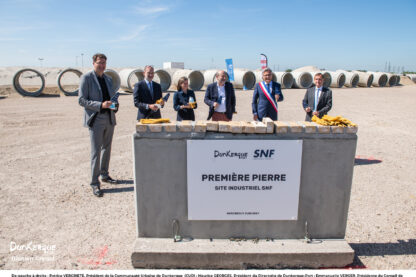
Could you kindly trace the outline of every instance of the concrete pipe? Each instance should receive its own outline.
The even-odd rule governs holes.
[[[346,81],[346,77],[344,73],[338,71],[336,72],[329,72],[331,76],[332,80],[330,87],[335,88],[340,88],[344,85]]]
[[[396,75],[396,86],[399,86],[400,84],[400,79],[401,79],[400,75]]]
[[[243,69],[234,69],[234,81],[232,81],[234,88],[248,90],[253,89],[256,83],[256,78],[255,74],[252,71]]]
[[[36,70],[28,68],[25,68],[16,72],[13,78],[13,86],[16,91],[23,96],[30,96],[34,97],[39,96],[42,92],[45,86],[45,78],[43,74]],[[23,89],[21,85],[19,80],[21,76],[24,72],[32,72],[36,74],[29,77],[30,78],[39,77],[41,80],[41,87],[37,90],[33,92]]]
[[[387,79],[388,77],[387,85],[390,86],[394,86],[396,83],[396,75],[388,73],[387,74]]]
[[[292,88],[294,82],[294,78],[292,74],[293,73],[287,72],[276,72],[275,74],[278,82],[281,84],[282,88],[288,89]]]
[[[119,74],[114,70],[110,69],[106,69],[104,73],[110,77],[111,77],[112,81],[112,92],[117,92],[120,88],[121,81],[120,78]]]
[[[412,80],[414,82],[416,82],[416,74],[406,74],[405,76],[409,77],[411,81]]]
[[[357,86],[359,82],[359,75],[357,73],[349,72],[342,72],[345,74],[346,80],[344,85],[347,87],[353,87],[351,88],[357,87]]]
[[[395,85],[397,86],[400,85],[401,76],[400,75],[396,75],[396,81]]]
[[[61,82],[62,82],[62,78],[65,74],[69,73],[73,73],[77,75],[79,78],[81,77],[83,73],[80,70],[72,68],[66,68],[68,69],[64,69],[61,73],[58,74],[57,79],[57,84],[60,91],[64,93],[65,96],[76,96],[78,95],[79,85],[79,81],[78,84],[77,89],[73,91],[69,91],[65,90]]]
[[[311,73],[307,72],[291,72],[291,73],[293,76],[294,80],[293,87],[296,88],[308,88],[312,86],[313,82],[313,77]]]
[[[204,76],[200,71],[196,70],[182,69],[184,70],[181,69],[173,71],[172,77],[173,83],[176,87],[181,77],[187,77],[189,82],[189,88],[192,90],[197,91],[201,90],[204,84]]]
[[[378,87],[382,87],[386,86],[387,82],[388,82],[388,78],[387,74],[380,72],[371,72],[374,76],[374,77],[372,85]]]
[[[171,75],[165,70],[163,69],[158,69],[156,70],[155,71],[155,75],[153,81],[159,83],[163,92],[168,91],[169,87],[170,88],[172,81]]]
[[[330,86],[332,82],[332,78],[330,72],[326,71],[324,72],[322,72],[324,79],[324,81],[323,86],[326,87],[330,87]]]
[[[221,69],[209,69],[211,70],[206,70],[203,72],[204,78],[204,87],[206,87],[210,84],[216,82],[216,76],[215,76],[218,71],[223,70]],[[229,81],[229,77],[227,72],[226,74],[227,78],[227,81]]]
[[[121,88],[126,91],[131,92],[133,92],[134,86],[137,82],[144,80],[144,71],[141,69],[124,69],[119,72],[121,83]]]
[[[374,75],[370,73],[358,71],[354,71],[354,73],[358,74],[359,78],[358,86],[363,87],[371,87],[372,83],[373,83]]]

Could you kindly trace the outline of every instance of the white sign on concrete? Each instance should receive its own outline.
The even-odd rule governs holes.
[[[297,220],[298,210],[302,150],[302,140],[187,140],[187,175],[188,197],[188,220]]]

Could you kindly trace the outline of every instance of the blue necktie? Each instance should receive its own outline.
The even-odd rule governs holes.
[[[152,99],[154,97],[153,93],[152,82],[149,82],[149,88]]]
[[[315,94],[314,110],[315,111],[317,111],[318,100],[319,90],[320,89],[316,89]]]

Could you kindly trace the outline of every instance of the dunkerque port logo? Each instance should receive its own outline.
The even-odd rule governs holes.
[[[214,158],[234,158],[243,159],[247,159],[248,155],[248,152],[234,152],[230,150],[222,152],[217,150],[214,150]]]
[[[56,249],[56,245],[52,245],[39,243],[35,243],[31,241],[25,244],[19,244],[13,241],[11,241],[9,251],[10,249],[10,253],[17,251],[26,251],[37,252],[50,253],[55,251]]]

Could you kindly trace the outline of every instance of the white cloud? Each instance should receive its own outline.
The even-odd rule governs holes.
[[[119,38],[115,40],[111,40],[110,42],[127,41],[137,40],[141,39],[141,36],[145,30],[150,26],[148,25],[140,25],[136,28],[130,33],[120,37]]]
[[[136,6],[134,9],[134,10],[137,14],[144,15],[156,15],[170,10],[170,7],[166,6],[153,6],[155,7],[149,6]]]

